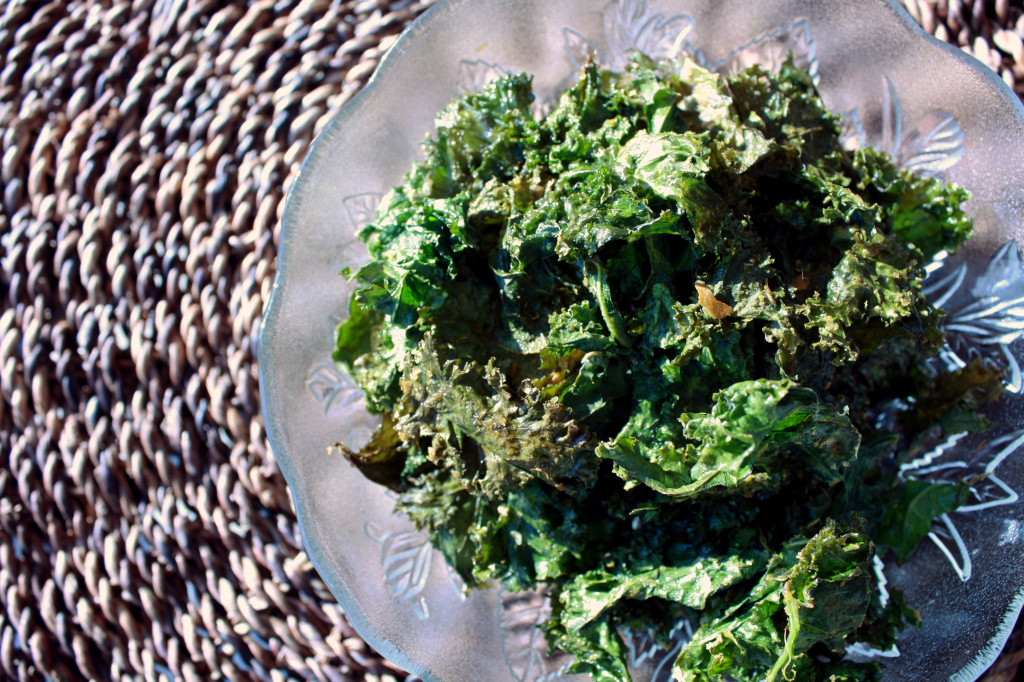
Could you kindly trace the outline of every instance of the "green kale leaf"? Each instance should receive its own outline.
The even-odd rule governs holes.
[[[905,561],[938,518],[963,504],[973,480],[919,481],[905,471],[945,438],[987,429],[984,411],[1003,392],[1002,372],[978,360],[951,372],[931,361],[944,344],[940,312],[921,293],[926,263],[936,255],[954,251],[970,234],[963,189],[900,169],[880,151],[843,149],[838,119],[826,110],[810,76],[787,61],[776,74],[754,67],[726,77],[710,72],[690,59],[655,61],[638,54],[622,73],[587,65],[544,117],[537,119],[528,75],[508,75],[454,101],[441,112],[423,159],[382,202],[375,220],[361,232],[371,258],[356,272],[349,316],[337,329],[334,359],[365,393],[368,410],[381,416],[380,428],[362,449],[335,448],[363,475],[398,494],[396,509],[423,531],[469,588],[499,583],[514,591],[544,587],[553,602],[545,628],[549,646],[572,655],[569,671],[617,682],[630,678],[628,631],[648,632],[667,647],[681,622],[695,629],[674,663],[675,680],[877,680],[880,667],[843,660],[850,644],[891,647],[899,631],[919,618],[895,590],[883,605],[873,563],[881,557]]]

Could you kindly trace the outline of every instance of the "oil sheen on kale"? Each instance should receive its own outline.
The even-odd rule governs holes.
[[[964,503],[970,482],[932,483],[900,477],[900,465],[923,454],[946,434],[986,428],[982,409],[1003,391],[999,373],[977,362],[951,373],[930,362],[943,343],[939,312],[922,295],[923,268],[939,251],[951,252],[971,234],[962,189],[897,169],[882,152],[843,149],[838,121],[824,107],[809,76],[787,63],[777,75],[755,68],[724,78],[688,61],[657,62],[638,56],[622,74],[588,66],[545,116],[535,116],[529,76],[509,75],[443,109],[421,161],[382,202],[376,220],[361,232],[371,258],[357,271],[349,318],[337,329],[335,360],[364,389],[368,410],[381,415],[381,427],[361,451],[337,447],[366,477],[398,493],[397,508],[425,532],[469,588],[500,582],[513,591],[545,585],[554,607],[544,628],[549,647],[574,655],[569,671],[608,681],[628,680],[624,626],[653,628],[665,642],[674,623],[687,618],[696,631],[673,665],[674,680],[877,680],[879,666],[845,658],[853,642],[887,650],[918,614],[896,593],[882,603],[873,564],[875,557],[905,561],[934,519]]]

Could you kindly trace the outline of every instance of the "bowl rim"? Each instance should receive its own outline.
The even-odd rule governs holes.
[[[356,631],[370,646],[394,664],[421,677],[426,682],[441,682],[439,678],[402,651],[377,629],[349,591],[342,577],[336,571],[323,569],[331,564],[321,539],[312,529],[312,511],[307,497],[292,484],[300,478],[298,467],[281,444],[286,442],[281,426],[270,412],[269,373],[274,361],[269,349],[276,344],[276,324],[282,313],[282,292],[286,284],[286,271],[293,257],[290,235],[298,229],[296,217],[306,197],[303,178],[314,174],[327,160],[324,152],[340,129],[361,111],[367,100],[372,98],[373,86],[399,65],[400,59],[394,58],[395,48],[407,39],[429,31],[439,17],[443,17],[447,6],[461,3],[468,0],[439,0],[405,28],[395,39],[366,83],[324,126],[311,143],[305,157],[287,190],[281,217],[281,228],[275,276],[260,326],[257,360],[260,402],[269,446],[286,481],[296,514],[301,539],[313,566],[341,607],[345,616]]]

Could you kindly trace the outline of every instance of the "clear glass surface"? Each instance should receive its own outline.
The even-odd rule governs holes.
[[[457,93],[477,87],[501,72],[531,72],[542,104],[565,86],[588,56],[618,68],[632,48],[658,55],[686,53],[723,72],[752,63],[776,64],[789,53],[817,76],[826,104],[843,118],[848,145],[871,145],[891,152],[903,166],[958,182],[972,191],[969,212],[975,220],[976,237],[929,278],[929,294],[951,311],[946,324],[950,340],[942,360],[955,365],[977,354],[1008,369],[1008,390],[994,413],[1000,427],[987,442],[969,437],[952,440],[906,470],[905,475],[932,479],[966,472],[986,474],[965,509],[940,518],[906,565],[878,567],[922,614],[926,627],[905,633],[894,652],[859,651],[858,655],[883,657],[886,680],[975,680],[997,656],[1024,602],[1024,505],[1018,495],[1024,488],[1024,412],[1019,365],[1024,329],[1024,275],[1016,246],[1024,220],[1024,108],[1005,85],[972,58],[924,34],[894,1],[734,0],[442,0],[397,41],[370,84],[326,128],[314,144],[288,198],[274,294],[266,312],[259,359],[263,403],[271,445],[290,486],[311,558],[362,636],[383,654],[427,679],[532,681],[558,678],[558,660],[547,659],[536,625],[547,607],[541,594],[510,595],[496,588],[462,597],[455,577],[410,523],[392,513],[393,500],[327,449],[338,440],[356,448],[368,438],[376,422],[363,408],[361,394],[330,360],[335,325],[346,316],[350,287],[338,272],[365,259],[365,249],[353,234],[374,215],[378,199],[407,172],[438,110]],[[625,633],[638,679],[664,679],[674,654],[655,648],[644,632]]]

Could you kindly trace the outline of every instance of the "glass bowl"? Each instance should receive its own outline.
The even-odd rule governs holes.
[[[420,153],[419,143],[431,130],[434,115],[457,93],[474,89],[502,72],[532,72],[541,105],[566,85],[587,58],[619,68],[632,48],[660,57],[688,53],[716,70],[729,71],[757,61],[770,68],[790,54],[815,75],[827,105],[842,117],[847,144],[876,146],[892,153],[902,166],[957,182],[973,192],[968,207],[977,233],[955,258],[934,265],[928,292],[951,312],[945,322],[950,341],[942,360],[956,365],[977,354],[1010,370],[1007,392],[994,413],[1000,427],[990,439],[955,438],[907,469],[903,475],[932,479],[966,472],[987,474],[964,509],[940,518],[906,565],[877,567],[923,615],[924,629],[906,632],[892,652],[857,650],[854,655],[883,657],[886,680],[975,680],[997,656],[1024,603],[1024,507],[1017,494],[1024,489],[1024,411],[1019,364],[1024,332],[1024,276],[1016,244],[1024,221],[1024,109],[1009,89],[978,61],[922,32],[894,1],[732,0],[441,0],[395,43],[369,85],[324,129],[312,148],[291,191],[285,211],[276,285],[265,315],[259,361],[263,405],[272,448],[290,487],[311,559],[360,634],[383,655],[426,679],[533,681],[557,678],[559,661],[546,658],[537,623],[545,619],[543,594],[505,594],[499,588],[462,595],[454,575],[409,522],[391,513],[394,500],[327,449],[338,440],[358,449],[376,426],[355,386],[331,361],[334,328],[346,315],[350,286],[338,271],[362,262],[367,252],[353,234],[373,216],[380,196],[399,181]],[[654,647],[646,632],[627,632],[626,637],[637,680],[664,678],[674,655]]]

